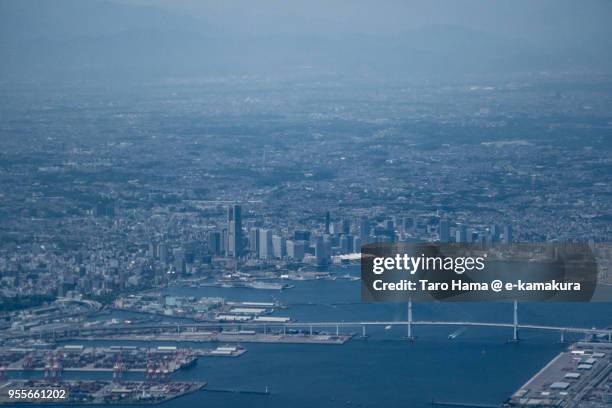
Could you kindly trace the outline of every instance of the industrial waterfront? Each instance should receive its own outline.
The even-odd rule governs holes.
[[[568,349],[560,353],[518,390],[514,393],[507,405],[520,407],[539,406],[590,407],[594,408],[611,406],[612,400],[612,393],[610,387],[612,383],[612,379],[610,375],[612,371],[612,343],[606,342],[577,342]]]
[[[200,383],[202,391],[190,392],[163,403],[169,407],[186,407],[197,401],[216,406],[228,404],[256,406],[282,406],[288,403],[298,406],[379,406],[382,400],[394,405],[400,400],[412,407],[430,407],[433,400],[499,406],[513,396],[539,371],[574,342],[585,338],[584,334],[567,332],[561,344],[558,331],[525,328],[524,326],[575,327],[578,320],[586,328],[599,327],[604,334],[609,322],[608,304],[559,304],[519,303],[520,342],[513,342],[512,303],[489,303],[485,309],[479,303],[445,304],[414,303],[413,341],[406,340],[407,304],[359,302],[359,282],[348,280],[312,280],[296,282],[294,288],[281,291],[215,287],[172,287],[164,290],[164,294],[176,297],[188,296],[225,298],[237,302],[285,305],[268,315],[290,317],[291,332],[283,332],[279,322],[266,325],[267,341],[263,341],[263,325],[256,324],[256,335],[244,324],[242,336],[227,333],[226,338],[192,338],[198,334],[189,330],[190,323],[186,319],[157,321],[155,325],[182,326],[180,333],[154,333],[56,338],[58,346],[72,352],[101,350],[164,355],[183,348],[183,356],[197,356],[197,363],[167,374],[166,378],[147,379],[145,372],[124,370],[121,381],[182,382]],[[112,381],[115,370],[71,370],[66,366],[59,381],[77,379]],[[210,358],[210,352],[232,342],[243,348],[238,358]],[[93,319],[137,322],[145,314],[116,311]],[[6,376],[15,380],[44,377],[42,371],[7,370]],[[483,322],[483,326],[418,324],[427,321]],[[315,327],[311,337],[308,322],[345,322],[339,326]],[[489,387],[475,390],[472,384],[483,383],[491,374],[500,379]],[[356,322],[381,322],[369,326],[365,338]],[[295,402],[296,395],[303,395],[304,402]],[[501,322],[496,326],[487,326],[485,322]],[[366,389],[380,389],[380,393],[373,394]],[[346,274],[346,268],[331,272]],[[318,390],[315,396],[308,389]]]

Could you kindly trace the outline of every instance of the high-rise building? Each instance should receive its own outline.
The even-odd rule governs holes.
[[[354,236],[356,237],[353,237],[353,245],[352,251],[355,252],[360,252],[361,250],[361,240],[359,236]]]
[[[316,265],[319,266],[326,265],[327,263],[327,252],[325,247],[325,243],[323,237],[317,237],[315,245],[315,255]]]
[[[491,226],[490,233],[490,239],[491,243],[495,243],[499,242],[500,238],[500,232],[501,234],[500,227],[497,225],[495,224]]]
[[[162,243],[161,242],[158,246],[158,254],[160,262],[164,263],[168,263],[168,248],[166,244]]]
[[[450,242],[450,226],[448,221],[446,220],[440,220],[439,225],[439,229],[438,233],[440,242]]]
[[[340,235],[342,232],[342,222],[340,221],[336,222],[332,222],[330,226],[330,235]]]
[[[325,218],[325,229],[324,233],[326,234],[330,234],[330,227],[331,219],[330,212],[328,211],[326,211]]]
[[[505,244],[511,244],[513,241],[513,235],[512,226],[508,224],[509,225],[505,225],[503,235],[503,239]]]
[[[360,220],[360,235],[361,243],[367,243],[371,231],[370,222],[367,216],[362,216]]]
[[[286,240],[286,245],[287,257],[293,259],[294,259],[295,251],[295,242],[297,241],[291,240]]]
[[[222,242],[221,233],[217,231],[209,231],[208,236],[208,249],[211,254],[216,255],[220,255],[222,250]]]
[[[340,243],[339,241],[340,246],[340,250],[342,254],[345,254],[350,252],[350,245],[352,245],[352,239],[350,236],[346,235],[343,234],[340,238]]]
[[[259,254],[259,229],[257,228],[253,228],[249,230],[249,249],[252,254]]]
[[[467,237],[467,226],[463,225],[459,225],[456,231],[455,241],[458,243],[464,243],[468,242]]]
[[[305,241],[286,240],[287,254],[288,257],[295,260],[300,261],[304,258],[306,243]]]
[[[174,260],[174,264],[176,273],[181,274],[185,274],[186,272],[186,267],[185,250],[181,248],[178,248],[173,251]]]
[[[286,256],[286,241],[284,237],[280,235],[273,235],[272,240],[273,254],[275,258],[282,258]]]
[[[157,247],[155,243],[150,241],[148,249],[148,254],[149,258],[156,258],[157,256]]]
[[[242,237],[242,228],[241,205],[233,205],[228,207],[227,219],[228,223],[228,256],[238,257],[242,255],[243,250],[242,245],[243,238]]]
[[[468,242],[469,243],[474,242],[474,229],[470,227],[467,228],[466,237],[466,242]]]
[[[323,238],[324,252],[325,262],[329,264],[329,259],[331,255],[333,252],[333,248],[334,244],[330,236],[324,236]]]
[[[294,231],[294,240],[297,241],[309,241],[310,239],[310,231],[302,230],[298,230]]]
[[[259,229],[259,257],[262,259],[266,259],[272,257],[272,232],[267,229]]]
[[[221,232],[221,253],[227,256],[228,252],[228,230],[227,228],[223,228]]]
[[[341,229],[341,233],[345,235],[349,235],[350,233],[350,225],[351,223],[349,219],[344,219],[342,220]]]

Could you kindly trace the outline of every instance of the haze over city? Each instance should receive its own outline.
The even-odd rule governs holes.
[[[612,3],[608,1],[529,0],[332,1],[0,0],[0,349],[0,403],[53,403],[67,406],[159,404],[163,407],[424,407],[439,406],[504,407],[550,406],[603,408],[612,406],[611,240],[612,236]]]

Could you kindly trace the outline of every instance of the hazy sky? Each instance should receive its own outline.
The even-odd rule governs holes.
[[[612,1],[606,0],[231,0],[215,1],[187,0],[116,0],[124,3],[155,5],[169,9],[181,11],[213,21],[223,21],[240,30],[249,29],[256,32],[282,30],[313,32],[318,30],[338,32],[395,33],[432,24],[456,25],[495,32],[510,37],[527,37],[535,35],[565,35],[571,37],[578,34],[607,32],[612,16]]]
[[[70,78],[74,75],[133,76],[173,76],[206,74],[295,72],[307,66],[318,72],[386,74],[407,75],[412,74],[451,75],[549,71],[588,70],[609,73],[612,61],[612,0],[211,0],[0,0],[0,61],[0,74],[24,77],[62,75]]]

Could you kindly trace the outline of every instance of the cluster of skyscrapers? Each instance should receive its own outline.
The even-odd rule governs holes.
[[[362,216],[358,218],[343,218],[334,222],[329,211],[325,213],[323,226],[312,230],[297,230],[290,232],[280,233],[269,227],[262,227],[251,225],[245,228],[242,221],[242,207],[238,204],[228,206],[226,225],[219,231],[215,230],[208,233],[208,252],[214,256],[223,256],[234,258],[269,260],[279,259],[323,265],[330,263],[330,256],[359,252],[362,244],[377,242],[422,241],[432,241],[466,243],[476,242],[490,244],[501,242],[511,243],[513,238],[511,225],[474,228],[464,224],[454,224],[443,218],[419,220],[412,217],[406,217],[399,219]]]
[[[272,228],[252,226],[244,228],[242,221],[242,209],[240,205],[236,204],[228,206],[226,225],[219,230],[209,231],[208,236],[207,250],[211,255],[265,260],[278,259],[285,259],[300,262],[305,261],[320,265],[328,264],[331,255],[359,252],[363,236],[368,236],[370,231],[369,220],[365,217],[361,223],[361,235],[351,235],[351,222],[347,218],[335,223],[331,223],[331,216],[328,211],[325,216],[325,223],[321,231],[296,230],[291,233],[277,233]]]

